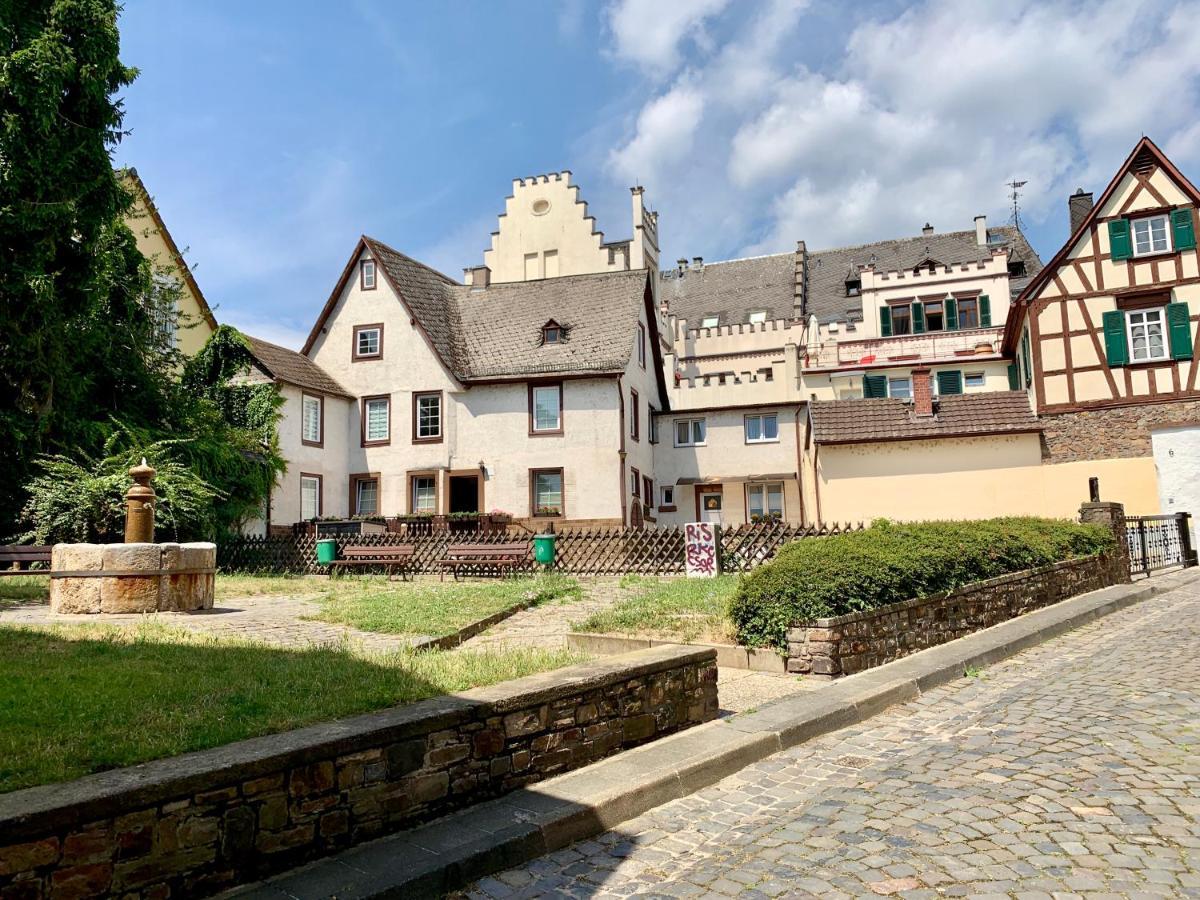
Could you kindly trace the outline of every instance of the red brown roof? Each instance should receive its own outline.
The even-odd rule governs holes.
[[[900,399],[880,398],[811,402],[809,406],[815,443],[820,444],[842,444],[925,439],[995,434],[1039,432],[1042,426],[1031,410],[1026,392],[1003,391],[937,397],[934,416],[917,417],[910,403]]]

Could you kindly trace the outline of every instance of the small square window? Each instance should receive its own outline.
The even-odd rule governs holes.
[[[549,326],[544,329],[544,343],[548,344],[557,343],[560,341],[561,332],[559,328],[555,326]]]
[[[382,355],[382,339],[383,325],[370,325],[368,326],[357,326],[354,331],[354,360],[378,358]]]
[[[720,319],[719,315],[707,315],[702,318],[701,325],[702,328],[713,328],[718,327]]]
[[[701,446],[705,444],[706,432],[706,427],[704,418],[697,419],[683,419],[675,421],[675,446],[679,447],[694,446]]]
[[[911,378],[907,377],[894,377],[888,379],[888,397],[907,400],[912,398],[912,385]]]
[[[1159,215],[1140,219],[1136,219],[1131,222],[1133,234],[1134,254],[1136,256],[1167,252],[1171,250],[1169,221],[1167,215]]]
[[[376,286],[376,265],[375,260],[362,260],[360,264],[360,286],[362,290],[373,290]]]
[[[744,420],[745,439],[746,443],[766,443],[778,441],[778,427],[777,414],[758,414],[746,416]]]
[[[669,486],[662,486],[660,489],[660,508],[665,507],[673,507],[675,502],[674,499],[674,485]]]
[[[748,321],[751,324],[759,324],[767,322],[767,312],[763,310],[758,310],[749,312]]]
[[[967,373],[964,377],[966,388],[983,388],[985,385],[985,373]]]

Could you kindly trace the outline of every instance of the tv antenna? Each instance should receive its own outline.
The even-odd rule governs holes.
[[[1026,180],[1014,180],[1006,184],[1011,190],[1010,196],[1012,203],[1012,210],[1010,219],[1010,223],[1021,230],[1021,222],[1019,208],[1020,189],[1027,184]]]

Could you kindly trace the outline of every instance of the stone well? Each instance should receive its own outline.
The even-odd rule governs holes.
[[[213,608],[217,548],[213,542],[181,543],[57,544],[52,549],[50,599],[52,611],[58,613],[140,613],[162,611],[193,611]]]

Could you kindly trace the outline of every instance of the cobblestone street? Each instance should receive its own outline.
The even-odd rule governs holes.
[[[618,829],[477,883],[468,894],[475,897],[739,896],[900,897],[1200,897],[1200,582],[1190,575],[1168,575],[1182,586],[929,693],[863,723],[768,758],[706,789],[625,823]]]

